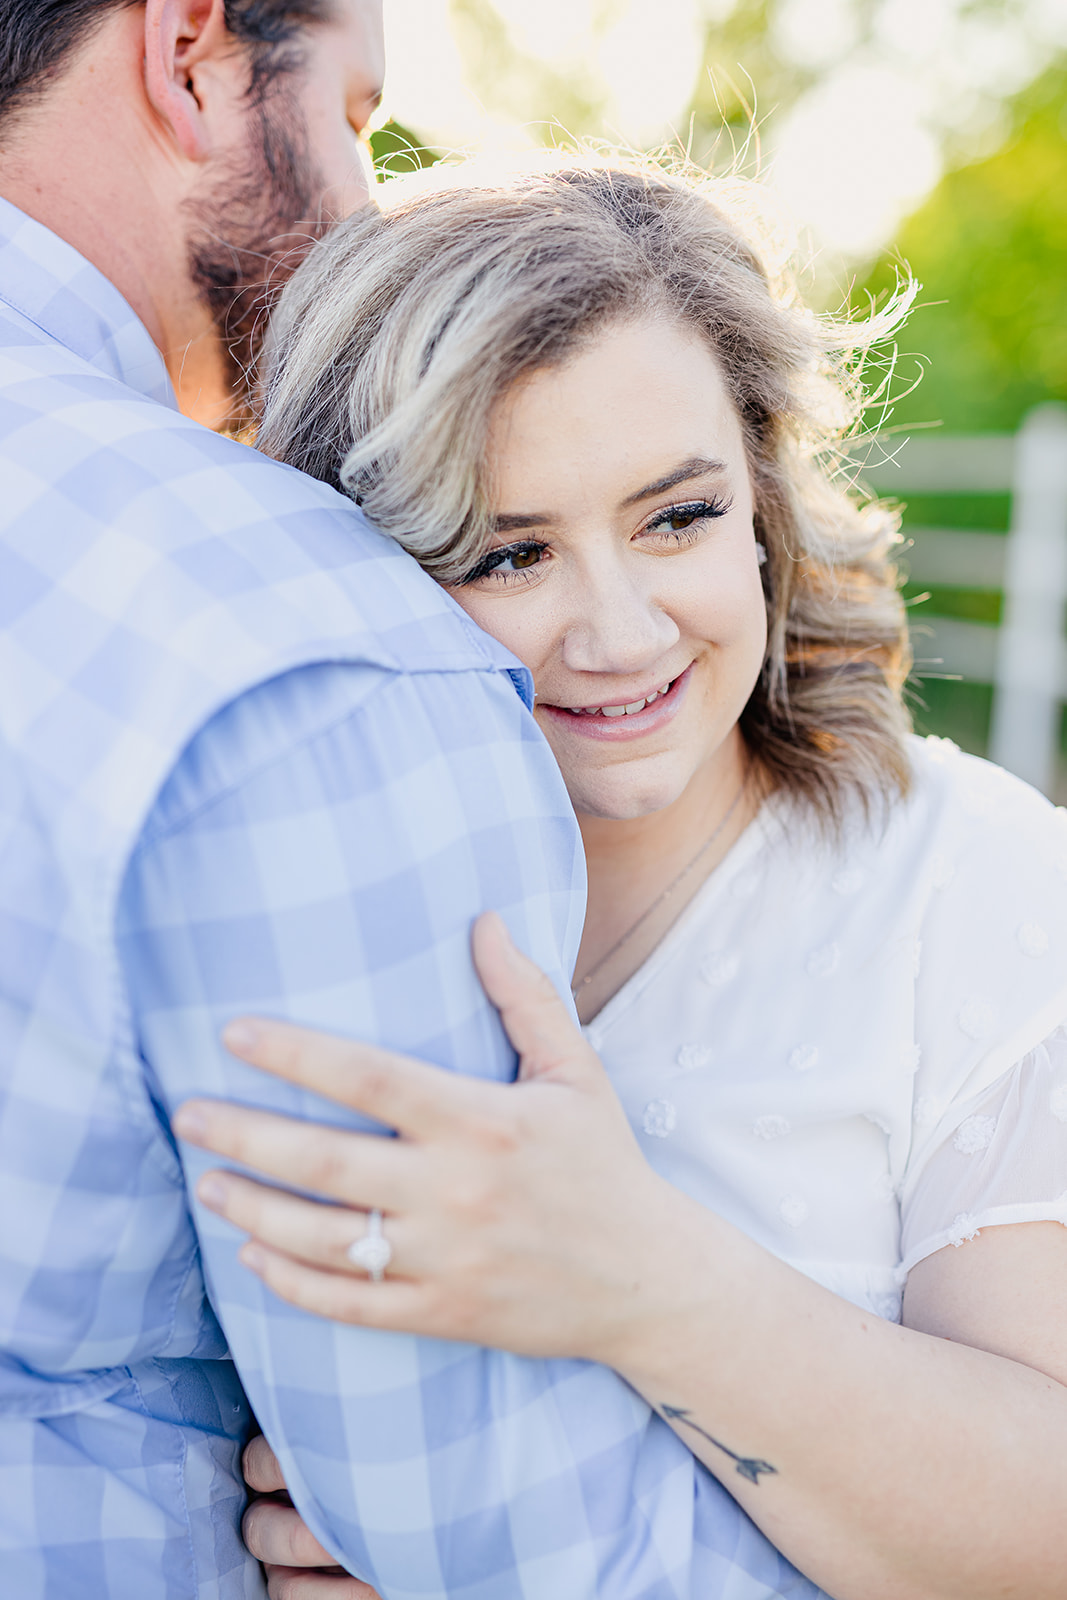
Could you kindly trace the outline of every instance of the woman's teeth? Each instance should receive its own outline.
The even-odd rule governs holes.
[[[646,697],[626,705],[568,708],[572,714],[579,715],[617,717],[636,714],[652,703],[657,698],[664,696],[672,686],[673,680]]]

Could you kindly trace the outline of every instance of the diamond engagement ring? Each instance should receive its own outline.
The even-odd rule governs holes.
[[[348,1259],[357,1267],[364,1270],[372,1281],[378,1282],[382,1280],[393,1255],[392,1247],[384,1235],[381,1210],[372,1210],[368,1216],[366,1233],[347,1248]]]

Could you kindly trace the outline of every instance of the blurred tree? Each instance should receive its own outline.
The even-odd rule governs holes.
[[[916,390],[897,403],[892,422],[940,421],[952,431],[1012,430],[1029,407],[1045,399],[1067,399],[1067,64],[1060,62],[1022,93],[1010,108],[1011,123],[1004,144],[993,156],[948,173],[928,199],[904,224],[893,247],[858,286],[852,302],[862,304],[863,292],[885,294],[902,259],[924,286],[921,307],[914,313],[903,336],[899,378],[907,379],[915,361],[906,352],[920,352],[927,370]]]

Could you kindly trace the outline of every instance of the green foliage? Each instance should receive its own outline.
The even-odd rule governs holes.
[[[369,136],[369,140],[376,172],[381,179],[406,173],[432,165],[440,159],[440,153],[423,143],[418,136],[397,122],[390,120]]]
[[[901,258],[923,284],[922,302],[902,335],[899,377],[908,380],[919,354],[928,369],[916,390],[897,404],[892,423],[941,421],[951,431],[1012,430],[1031,406],[1046,399],[1067,399],[1067,68],[1061,62],[1016,100],[1007,141],[993,156],[948,173],[927,201],[902,227],[892,255],[880,261],[860,289],[882,295],[891,285]]]

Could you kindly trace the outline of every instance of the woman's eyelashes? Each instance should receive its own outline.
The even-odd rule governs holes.
[[[535,541],[520,541],[512,544],[491,549],[461,582],[461,586],[469,585],[486,578],[499,582],[530,581],[534,570],[540,563],[548,548],[547,544]]]
[[[710,500],[699,500],[673,505],[657,512],[644,526],[643,533],[665,536],[677,543],[691,543],[698,537],[704,523],[725,516],[732,507],[732,500],[724,498],[715,498]]]

